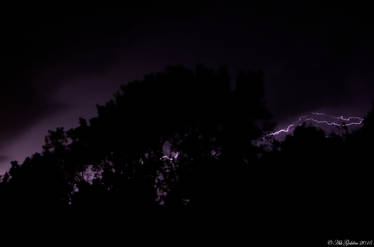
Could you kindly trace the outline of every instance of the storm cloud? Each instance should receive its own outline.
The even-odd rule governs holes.
[[[95,104],[101,104],[110,99],[122,83],[141,78],[147,73],[163,70],[166,65],[182,64],[189,67],[199,64],[215,67],[226,65],[235,73],[242,69],[262,69],[265,75],[266,99],[276,121],[281,122],[298,114],[318,109],[342,112],[346,111],[363,114],[369,109],[374,90],[372,82],[374,75],[370,66],[373,55],[373,35],[370,31],[371,13],[357,12],[353,6],[335,6],[276,4],[237,9],[229,8],[220,2],[210,8],[191,6],[182,9],[160,6],[155,2],[147,8],[128,9],[124,8],[68,7],[58,6],[46,9],[36,6],[27,9],[9,8],[8,14],[2,17],[2,23],[6,23],[1,44],[2,76],[0,80],[0,162],[7,162],[12,159],[21,159],[35,151],[40,150],[43,138],[49,129],[61,126],[71,127],[77,124],[79,116],[90,117],[95,114]],[[27,138],[35,138],[39,136],[36,142],[30,142]],[[22,154],[18,155],[16,150],[22,150]]]

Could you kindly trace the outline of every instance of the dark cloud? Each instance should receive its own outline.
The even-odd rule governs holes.
[[[0,155],[0,162],[8,161],[9,159],[10,158],[6,155]]]
[[[1,46],[0,111],[1,115],[0,130],[0,151],[43,120],[61,116],[73,108],[80,109],[84,116],[86,105],[110,96],[108,92],[118,88],[119,84],[132,79],[140,79],[146,73],[159,70],[170,64],[182,64],[190,66],[200,63],[212,66],[227,65],[235,72],[241,69],[262,69],[265,73],[267,101],[276,118],[280,121],[302,112],[323,108],[356,110],[361,113],[368,109],[374,90],[372,83],[374,76],[371,66],[374,53],[371,14],[364,6],[317,4],[310,5],[304,4],[295,5],[277,1],[272,4],[253,4],[247,8],[227,8],[222,0],[209,8],[198,8],[189,2],[186,6],[172,9],[167,5],[160,6],[158,2],[144,4],[144,8],[116,8],[77,6],[51,6],[47,9],[37,6],[9,8],[1,18],[1,22],[6,24],[2,32]],[[76,120],[80,116],[69,117]]]
[[[107,68],[113,60],[115,46],[113,46],[116,34],[112,30],[108,30],[109,23],[115,23],[114,19],[91,17],[92,23],[82,16],[74,12],[64,12],[64,8],[44,10],[35,6],[31,9],[9,8],[7,13],[1,17],[1,21],[7,24],[2,31],[2,38],[0,42],[1,61],[0,98],[0,110],[1,114],[0,129],[0,149],[9,144],[15,139],[43,119],[56,115],[65,110],[67,106],[66,102],[56,100],[55,95],[66,82],[66,78],[87,73],[99,73]],[[107,32],[108,36],[104,35],[103,31]],[[105,38],[101,38],[103,34]]]

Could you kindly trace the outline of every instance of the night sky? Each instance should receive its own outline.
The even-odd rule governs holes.
[[[147,73],[161,71],[168,65],[182,64],[189,67],[201,64],[213,67],[227,65],[233,74],[242,69],[262,69],[265,74],[266,101],[277,122],[281,125],[303,113],[313,111],[322,111],[327,113],[363,116],[370,108],[374,95],[373,44],[372,15],[368,6],[321,4],[303,5],[279,4],[256,5],[234,9],[222,2],[206,7],[184,3],[180,7],[147,3],[142,8],[55,6],[28,6],[3,8],[4,13],[0,18],[2,25],[1,52],[2,68],[0,90],[0,170],[2,174],[8,167],[10,159],[22,162],[25,157],[41,149],[47,130],[62,126],[68,129],[77,126],[79,117],[93,117],[96,113],[96,104],[102,104],[109,100],[121,84],[143,77]]]

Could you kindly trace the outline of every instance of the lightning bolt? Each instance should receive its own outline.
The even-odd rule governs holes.
[[[178,159],[179,153],[179,152],[173,152],[169,155],[165,155],[160,158],[160,160],[166,160],[173,161],[177,159]]]
[[[310,113],[312,114],[300,116],[296,121],[290,124],[285,128],[267,134],[267,136],[276,136],[282,133],[290,133],[291,130],[295,127],[300,125],[305,122],[313,122],[319,124],[323,124],[328,126],[343,127],[347,126],[360,125],[362,124],[364,119],[360,117],[353,117],[335,116],[329,115],[325,113],[315,112]],[[329,117],[328,118],[332,120],[330,121],[317,119],[315,116]],[[335,121],[338,120],[340,121]]]
[[[281,129],[277,131],[273,132],[269,134],[267,135],[269,136],[273,136],[278,135],[282,133],[289,133],[290,129],[294,127],[295,125],[296,124],[291,124],[286,127],[288,128]]]

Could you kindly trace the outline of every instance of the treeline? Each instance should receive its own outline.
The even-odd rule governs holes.
[[[2,176],[0,187],[1,206],[11,209],[21,208],[65,211],[87,209],[111,209],[119,211],[134,210],[187,208],[192,209],[242,210],[255,213],[262,212],[268,217],[294,218],[299,220],[332,219],[349,216],[353,217],[371,213],[372,182],[373,146],[373,110],[366,117],[361,129],[342,136],[333,135],[327,136],[321,129],[305,126],[299,127],[282,142],[274,141],[272,150],[268,151],[253,143],[274,128],[274,124],[264,102],[263,74],[259,71],[246,71],[238,73],[235,80],[231,80],[227,68],[211,69],[200,66],[193,70],[177,66],[168,68],[163,72],[146,75],[143,80],[123,85],[115,97],[106,104],[97,107],[98,115],[90,120],[80,119],[79,127],[68,130],[57,128],[46,136],[43,151],[25,159],[23,163],[12,162],[9,172]]]

